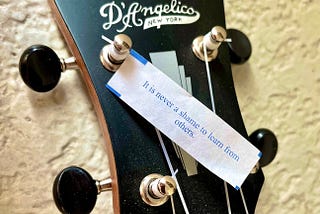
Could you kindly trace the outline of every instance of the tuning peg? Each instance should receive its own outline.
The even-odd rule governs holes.
[[[67,59],[60,59],[54,51],[50,48],[46,46],[42,45],[32,45],[24,51],[20,58],[19,67],[20,74],[25,84],[35,91],[40,92],[46,92],[52,90],[58,83],[60,79],[61,72],[67,69],[78,68],[74,57]]]
[[[250,41],[248,37],[242,32],[236,29],[227,29],[227,34],[231,41],[229,43],[228,41],[228,46],[230,55],[230,59],[232,63],[237,64],[241,64],[245,62],[250,58],[252,51],[252,49]]]
[[[204,46],[205,45],[207,52],[208,61],[211,61],[216,58],[218,53],[218,49],[222,42],[226,41],[227,34],[226,30],[222,27],[218,26],[216,26],[212,28],[210,32],[203,36],[199,36],[194,39],[192,44],[192,48],[193,52],[200,60],[205,61],[205,57]]]
[[[140,194],[143,201],[147,204],[151,206],[160,206],[162,205],[175,193],[176,189],[176,181],[170,176],[163,176],[159,174],[154,173],[147,176],[143,179],[140,185]]]
[[[258,129],[252,133],[249,137],[250,142],[255,146],[262,152],[262,156],[259,162],[260,167],[263,167],[267,165],[272,162],[276,155],[278,147],[278,142],[276,137],[274,133],[270,130],[261,128],[262,129]]]
[[[129,54],[132,47],[132,41],[130,37],[128,35],[124,34],[119,34],[114,37],[114,41],[108,41],[112,43],[103,47],[100,53],[100,60],[104,67],[110,71],[111,71],[115,72],[121,65]]]
[[[95,181],[88,172],[83,169],[78,167],[73,166],[65,169],[60,172],[55,179],[53,186],[53,195],[55,203],[57,207],[60,211],[65,214],[87,214],[91,212],[95,205],[98,193],[105,191],[109,191],[112,189],[111,184],[111,179],[109,178],[102,181]]]

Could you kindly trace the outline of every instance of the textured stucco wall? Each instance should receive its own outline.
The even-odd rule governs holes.
[[[279,150],[275,161],[264,169],[266,180],[257,209],[257,213],[320,213],[320,181],[319,177],[320,153],[320,107],[319,103],[320,87],[320,4],[319,0],[299,0],[237,1],[225,0],[227,26],[240,29],[250,37],[253,47],[253,54],[249,62],[240,66],[233,66],[235,83],[239,101],[247,129],[249,133],[260,127],[270,128],[277,134],[279,142]],[[87,169],[96,178],[102,178],[108,175],[108,163],[103,146],[103,142],[95,114],[84,85],[79,74],[75,71],[64,72],[60,85],[52,92],[45,94],[34,93],[23,84],[18,74],[18,59],[23,50],[31,44],[40,43],[50,46],[61,56],[68,56],[67,49],[50,14],[49,8],[46,2],[41,0],[0,0],[0,164],[0,213],[58,213],[52,200],[51,188],[54,177],[59,170],[70,165],[78,165]],[[111,203],[112,197],[111,192],[99,196],[98,204],[93,213],[112,213]]]

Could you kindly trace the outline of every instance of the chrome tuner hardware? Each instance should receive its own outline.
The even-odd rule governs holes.
[[[222,27],[218,26],[216,26],[212,28],[210,32],[203,36],[199,36],[193,40],[192,47],[193,52],[200,60],[205,61],[204,45],[206,46],[207,52],[208,61],[212,61],[213,60],[217,57],[218,53],[218,49],[222,42],[226,41],[227,34],[226,30]]]
[[[65,213],[90,213],[94,207],[96,202],[97,196],[100,192],[112,190],[111,179],[109,178],[102,181],[95,181],[88,172],[83,169],[78,167],[73,166],[65,169],[60,172],[56,177],[53,186],[53,195],[55,203],[60,212]]]
[[[119,34],[114,37],[114,41],[111,44],[104,46],[100,53],[100,60],[104,67],[109,70],[115,72],[121,65],[129,54],[132,46],[132,41],[130,37],[124,34]]]
[[[96,184],[98,192],[99,195],[101,192],[110,191],[112,190],[112,182],[111,178],[107,178],[105,179],[100,181],[96,180]]]
[[[62,70],[63,71],[73,69],[79,69],[79,68],[76,61],[75,57],[71,57],[69,58],[65,58],[67,59],[61,58],[60,57],[60,62]]]
[[[175,193],[176,189],[176,183],[174,179],[170,176],[163,176],[159,174],[150,174],[143,179],[140,185],[140,194],[143,201],[147,204],[151,206],[160,206],[162,205]]]
[[[74,69],[78,68],[76,61],[74,57],[67,59],[60,59],[54,51],[50,48],[46,46],[42,45],[32,45],[24,51],[20,58],[19,67],[20,75],[27,86],[28,86],[35,91],[40,92],[46,92],[51,90],[57,85],[59,81],[61,76],[61,72],[67,69]]]
[[[250,174],[254,174],[258,172],[260,168],[260,165],[258,161],[255,166],[254,166],[250,172]]]

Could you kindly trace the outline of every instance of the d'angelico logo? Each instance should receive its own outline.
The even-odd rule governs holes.
[[[154,6],[144,6],[137,2],[132,3],[128,5],[126,3],[122,2],[118,4],[113,1],[109,3],[104,4],[100,9],[100,15],[107,20],[103,25],[103,29],[108,30],[114,25],[122,23],[122,26],[116,32],[124,32],[127,28],[136,27],[143,27],[144,30],[154,27],[160,28],[163,25],[167,25],[190,24],[196,22],[200,17],[200,13],[193,8],[183,4],[179,1],[175,0],[171,0],[170,4],[158,4]]]

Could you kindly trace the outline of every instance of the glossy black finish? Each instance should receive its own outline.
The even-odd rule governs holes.
[[[250,41],[248,37],[242,32],[236,29],[227,29],[227,37],[232,39],[232,42],[228,43],[230,58],[231,62],[235,64],[241,64],[245,62],[250,58],[252,51],[252,49]]]
[[[20,74],[25,84],[35,91],[40,92],[46,92],[51,90],[58,84],[61,74],[62,70],[59,58],[53,50],[46,46],[40,45],[33,45],[25,50],[21,56],[20,60],[19,65]]]
[[[267,129],[261,128],[262,129],[258,129],[252,133],[249,137],[251,143],[257,147],[262,153],[262,156],[259,162],[261,167],[265,166],[272,162],[276,155],[278,147],[278,142],[276,137],[274,133],[271,131]]]
[[[101,39],[101,34],[113,40],[115,35],[119,34],[118,30],[123,28],[125,24],[121,21],[107,30],[103,30],[103,25],[109,21],[110,16],[102,17],[99,12],[102,5],[112,2],[120,6],[126,6],[122,15],[128,15],[128,7],[137,2],[144,6],[154,7],[157,5],[170,4],[169,0],[126,0],[104,1],[70,0],[54,0],[65,23],[65,29],[68,33],[67,37],[72,37],[74,42],[73,51],[79,51],[86,69],[81,72],[88,72],[95,89],[106,121],[115,159],[119,194],[120,213],[157,214],[170,213],[171,207],[170,201],[159,207],[151,207],[143,202],[138,191],[142,179],[149,174],[154,173],[165,175],[171,175],[159,144],[154,127],[104,87],[114,73],[106,70],[99,60],[99,55],[102,48],[107,43]],[[223,0],[183,0],[181,1],[172,1],[195,8],[201,15],[200,19],[195,23],[184,25],[168,25],[143,30],[143,26],[128,28],[123,32],[131,37],[133,44],[133,48],[149,61],[149,52],[176,51],[178,63],[185,67],[186,75],[191,77],[193,94],[197,99],[209,108],[211,108],[207,77],[204,63],[195,57],[191,49],[192,42],[197,36],[207,34],[214,25],[225,27]],[[178,169],[177,179],[185,197],[190,213],[214,213],[221,214],[228,213],[223,181],[199,164],[198,168],[199,174],[194,176],[188,177],[173,149],[170,140],[164,139],[174,169]],[[218,57],[210,65],[214,94],[216,113],[244,137],[248,137],[241,115],[234,88],[227,44],[223,43],[219,49]],[[249,213],[254,213],[255,208],[264,179],[263,171],[259,170],[255,175],[249,175],[242,187]],[[232,213],[246,213],[239,191],[230,186],[229,191]],[[178,194],[174,194],[176,213],[181,214],[185,213]],[[132,14],[123,21],[137,20],[146,18],[141,14]]]
[[[54,200],[58,209],[65,214],[87,214],[91,212],[95,205],[97,197],[98,192],[96,187],[95,182],[88,172],[78,167],[73,166],[65,169],[57,175],[53,185],[53,192]]]

